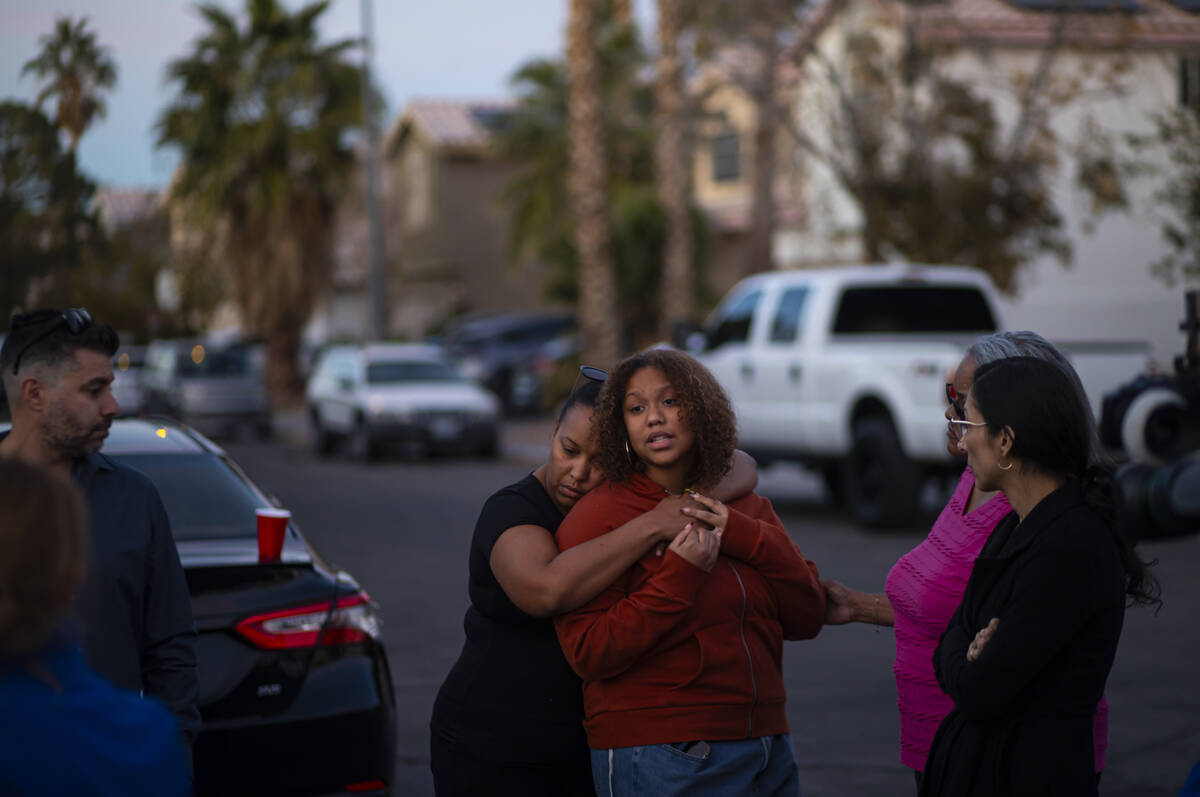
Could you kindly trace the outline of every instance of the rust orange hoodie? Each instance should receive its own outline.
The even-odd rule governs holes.
[[[599,749],[700,740],[739,740],[788,732],[781,664],[783,640],[815,638],[822,626],[826,601],[815,564],[807,560],[788,536],[768,500],[752,493],[731,503],[718,562],[708,574],[668,549],[660,558],[652,550],[589,604],[556,619],[555,626],[567,660],[584,681],[585,725],[590,747]],[[662,487],[640,474],[627,483],[605,483],[582,498],[564,520],[555,537],[561,551],[609,532],[654,507],[667,494]]]

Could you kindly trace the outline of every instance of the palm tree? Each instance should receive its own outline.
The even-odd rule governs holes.
[[[690,160],[685,133],[685,104],[679,46],[684,20],[682,0],[658,0],[659,51],[656,86],[656,114],[655,177],[659,199],[666,213],[666,234],[661,294],[660,339],[673,340],[680,325],[690,321],[693,312],[692,263],[693,259],[689,169]]]
[[[162,113],[158,122],[159,146],[177,146],[183,154],[169,197],[207,232],[211,256],[228,283],[247,332],[263,337],[267,344],[267,383],[277,404],[296,400],[302,387],[296,363],[301,331],[332,278],[331,238],[337,201],[356,159],[346,141],[347,133],[362,123],[361,69],[344,59],[354,40],[325,45],[318,43],[317,22],[329,2],[314,2],[290,14],[278,0],[246,0],[244,24],[214,3],[198,7],[208,28],[194,43],[192,52],[168,65],[168,79],[177,86],[177,97]]]
[[[609,366],[616,364],[620,350],[615,298],[616,288],[611,252],[608,207],[608,175],[600,68],[596,43],[598,26],[596,0],[571,0],[567,48],[569,123],[569,158],[568,191],[575,222],[575,245],[578,258],[580,325],[584,341],[583,357],[592,365]]]
[[[97,117],[103,118],[107,110],[102,94],[116,84],[117,69],[107,50],[98,45],[94,33],[86,29],[88,21],[86,17],[74,21],[69,17],[58,17],[53,33],[40,37],[41,51],[23,65],[21,74],[33,73],[42,85],[35,102],[38,108],[51,97],[58,97],[54,119],[56,126],[68,132],[70,152],[74,152],[82,135]]]

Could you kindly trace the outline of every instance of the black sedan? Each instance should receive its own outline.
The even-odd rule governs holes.
[[[353,578],[325,563],[293,524],[289,526],[280,561],[266,565],[258,560],[255,508],[275,505],[218,446],[188,427],[158,419],[115,420],[102,452],[149,475],[164,501],[189,585],[198,634],[199,703],[204,724],[194,750],[196,789],[198,795],[387,795],[394,776],[395,700],[375,607]]]

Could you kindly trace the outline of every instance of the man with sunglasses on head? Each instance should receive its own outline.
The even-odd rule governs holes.
[[[88,665],[119,687],[156,697],[176,716],[188,751],[200,727],[194,626],[188,589],[162,500],[149,478],[98,453],[120,408],[110,390],[113,379],[112,360],[120,341],[110,325],[96,324],[84,308],[63,311],[48,309],[14,315],[0,353],[0,375],[11,409],[11,430],[0,435],[0,458],[14,458],[41,465],[71,478],[85,495],[89,514],[89,566],[76,603]]]

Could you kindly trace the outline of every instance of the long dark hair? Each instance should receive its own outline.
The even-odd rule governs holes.
[[[1161,606],[1160,586],[1124,535],[1116,533],[1113,497],[1112,467],[1106,460],[1097,461],[1093,455],[1094,423],[1087,404],[1060,367],[1038,358],[1024,356],[1001,359],[981,365],[976,372],[970,394],[993,435],[1006,427],[1013,429],[1012,456],[1048,474],[1078,481],[1085,500],[1114,532],[1127,581],[1126,594],[1133,603]]]
[[[87,512],[83,497],[70,481],[50,471],[15,458],[0,458],[0,504],[5,507],[5,520],[0,525],[0,662],[24,660],[33,657],[50,638],[55,627],[70,608],[85,566],[87,551],[86,524]]]

